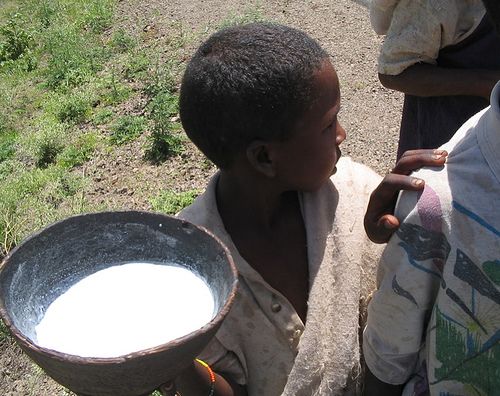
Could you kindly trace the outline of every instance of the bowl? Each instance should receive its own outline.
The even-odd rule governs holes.
[[[135,211],[105,212],[74,216],[51,225],[29,237],[9,253],[0,267],[0,315],[16,342],[48,375],[61,384],[79,395],[112,396],[130,396],[147,395],[162,384],[176,377],[203,349],[214,335],[229,311],[236,294],[237,284],[237,272],[228,249],[209,231],[177,218],[155,213]],[[98,271],[127,262],[148,262],[169,266],[173,262],[199,276],[208,286],[214,298],[215,312],[212,320],[202,327],[184,336],[157,346],[115,357],[81,357],[46,348],[38,345],[35,330],[51,303],[77,282]],[[134,320],[134,312],[130,312],[130,320]]]

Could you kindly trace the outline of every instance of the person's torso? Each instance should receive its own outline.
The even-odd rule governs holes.
[[[427,247],[424,242],[419,253],[427,252],[426,260],[431,260],[432,264],[427,270],[431,279],[436,279],[435,302],[426,328],[425,347],[421,352],[418,373],[407,386],[404,395],[426,395],[429,389],[431,395],[500,395],[500,209],[498,204],[500,195],[500,183],[484,159],[475,134],[465,135],[447,159],[446,173],[442,171],[436,179],[432,170],[418,174],[426,180],[426,207],[435,213],[427,218],[424,213],[420,213],[423,228],[437,231]],[[425,224],[426,218],[432,219],[432,224]],[[416,265],[422,264],[418,259],[414,259]],[[434,216],[439,211],[442,216]],[[425,239],[423,230],[421,241]]]

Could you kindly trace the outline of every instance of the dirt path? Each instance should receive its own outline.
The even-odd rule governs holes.
[[[382,174],[390,168],[395,158],[399,120],[402,103],[402,96],[384,89],[379,83],[376,74],[376,59],[381,39],[371,31],[367,9],[352,0],[285,0],[263,1],[215,0],[166,1],[160,0],[121,0],[118,6],[116,25],[137,33],[150,29],[158,40],[166,37],[171,29],[182,29],[185,33],[194,32],[197,38],[192,44],[192,48],[223,22],[240,15],[257,13],[267,19],[303,29],[318,40],[331,54],[341,82],[342,108],[340,119],[347,132],[347,139],[343,145],[343,154],[370,166]],[[170,161],[157,168],[144,163],[140,150],[133,147],[126,147],[111,159],[104,157],[94,159],[86,172],[93,177],[94,185],[88,194],[98,201],[106,199],[122,203],[123,208],[148,209],[147,200],[136,191],[132,197],[135,185],[141,184],[140,189],[149,192],[174,185],[201,189],[213,170],[200,170],[200,166],[192,163],[200,160],[199,156],[191,156],[185,161]],[[4,343],[0,348],[0,396],[24,395],[49,396],[70,394],[47,377],[26,358],[14,344]]]

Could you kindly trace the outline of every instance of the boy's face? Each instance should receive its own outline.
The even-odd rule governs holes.
[[[277,151],[278,158],[277,164],[277,178],[291,189],[302,191],[315,191],[323,185],[335,171],[335,166],[341,154],[339,147],[340,143],[345,139],[346,135],[338,120],[338,115],[340,108],[340,92],[338,78],[330,61],[325,61],[323,66],[315,75],[313,83],[313,101],[309,107],[295,125],[292,132],[292,138],[281,143]]]

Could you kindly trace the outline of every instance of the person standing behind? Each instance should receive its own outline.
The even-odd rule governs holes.
[[[397,159],[407,150],[422,148],[436,148],[448,141],[457,129],[470,117],[487,106],[491,90],[500,77],[500,37],[494,30],[495,21],[488,13],[499,8],[498,0],[372,0],[370,14],[373,29],[379,34],[386,34],[380,51],[378,63],[379,80],[385,87],[405,93]]]
[[[414,174],[427,180],[422,193],[402,193],[395,214],[403,220],[399,229],[389,242],[382,257],[379,270],[382,275],[380,285],[368,307],[368,318],[363,340],[363,350],[367,368],[365,394],[370,396],[413,395],[498,395],[500,390],[500,212],[498,204],[500,195],[500,81],[491,94],[491,106],[481,111],[466,122],[443,148],[450,152],[443,170],[424,169]]]

